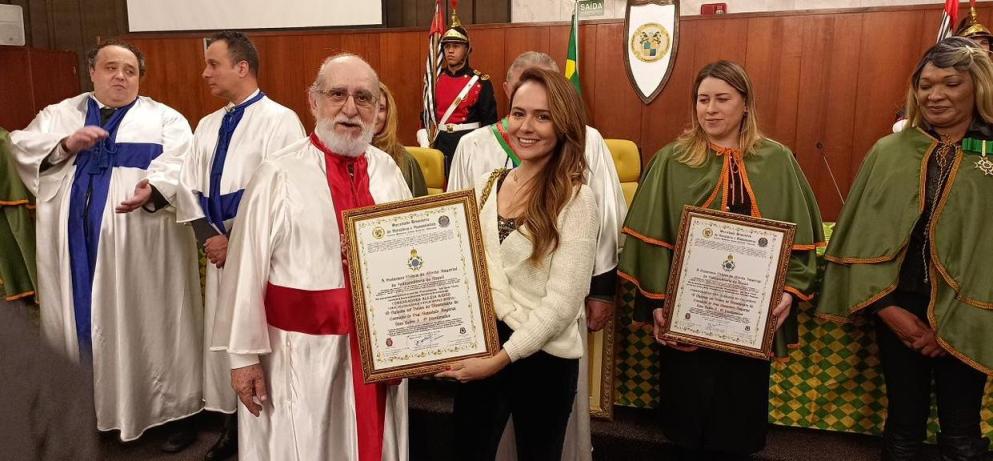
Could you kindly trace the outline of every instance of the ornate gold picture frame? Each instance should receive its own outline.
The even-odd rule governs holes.
[[[365,383],[429,375],[442,371],[449,363],[473,357],[493,356],[500,349],[476,202],[473,191],[467,190],[345,211],[343,217],[356,326]]]
[[[666,339],[761,359],[769,360],[776,323],[771,311],[780,302],[795,234],[795,224],[695,207],[686,206],[683,210],[666,292],[665,307],[666,321],[662,337]]]

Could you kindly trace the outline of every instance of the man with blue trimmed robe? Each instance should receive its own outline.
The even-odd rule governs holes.
[[[150,98],[138,96],[139,80],[145,69],[141,51],[123,42],[106,42],[88,54],[89,72],[95,90],[44,108],[26,129],[11,133],[12,152],[21,179],[37,199],[38,283],[43,336],[49,344],[72,360],[92,366],[97,427],[101,431],[119,430],[121,441],[135,440],[148,428],[199,412],[202,408],[202,310],[193,232],[176,222],[175,214],[167,209],[152,213],[176,199],[180,166],[191,145],[192,135],[188,122],[178,112]]]
[[[262,161],[274,152],[306,137],[302,124],[294,112],[272,100],[259,90],[257,78],[259,66],[258,51],[243,33],[227,31],[218,33],[207,39],[203,76],[212,94],[228,102],[225,106],[201,119],[194,133],[194,148],[183,165],[181,182],[186,195],[177,210],[178,222],[191,222],[199,243],[204,247],[209,262],[206,268],[204,335],[209,344],[217,301],[219,284],[226,258],[228,237],[245,187]],[[237,397],[231,386],[230,363],[226,352],[210,350],[204,347],[204,400],[206,409],[231,415],[225,421],[223,434],[206,455],[206,461],[227,459],[237,451]]]

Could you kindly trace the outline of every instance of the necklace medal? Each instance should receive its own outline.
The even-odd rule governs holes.
[[[974,164],[975,169],[979,170],[986,176],[993,176],[993,160],[990,159],[987,154],[993,151],[993,142],[990,142],[989,152],[987,146],[988,141],[984,140],[968,139],[963,142],[963,149],[977,153],[980,157]]]

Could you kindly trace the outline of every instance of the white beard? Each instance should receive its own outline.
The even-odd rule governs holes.
[[[350,157],[357,157],[363,154],[367,149],[374,136],[374,124],[366,124],[356,117],[352,119],[343,116],[339,116],[334,120],[322,119],[318,121],[315,130],[319,138],[325,145],[328,149],[337,154]],[[344,121],[361,124],[362,128],[362,132],[358,137],[354,138],[338,134],[334,130],[334,125],[335,121]]]

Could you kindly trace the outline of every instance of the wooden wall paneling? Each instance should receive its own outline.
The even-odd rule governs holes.
[[[592,105],[588,103],[592,100],[590,88],[595,80],[593,71],[596,66],[589,66],[585,61],[589,57],[595,57],[595,44],[589,48],[584,47],[584,38],[595,37],[594,30],[588,28],[584,35],[584,26],[580,27],[579,47],[580,83],[583,90],[583,99],[587,117],[587,122],[591,123],[593,119]],[[549,43],[546,53],[554,59],[561,73],[565,72],[571,25],[565,25],[548,26],[549,36]],[[584,74],[585,69],[589,69],[590,74]],[[512,62],[508,61],[508,68]]]
[[[923,50],[933,44],[940,8],[909,7],[902,9],[836,11],[819,13],[725,16],[720,18],[691,17],[682,19],[680,43],[672,76],[660,96],[648,107],[640,103],[623,72],[623,23],[619,20],[589,21],[580,28],[581,78],[593,125],[607,137],[632,139],[639,145],[646,163],[662,145],[672,141],[690,122],[689,94],[697,69],[718,59],[728,59],[744,64],[753,80],[760,105],[759,114],[765,132],[793,148],[821,204],[826,219],[834,219],[841,204],[816,146],[820,142],[845,194],[866,150],[880,137],[888,133],[896,110],[902,106],[909,73]],[[263,59],[262,86],[268,94],[299,113],[307,126],[313,125],[303,92],[323,58],[345,49],[365,56],[394,90],[400,114],[401,141],[412,144],[412,130],[418,127],[426,30],[311,31],[290,34],[260,33],[256,39]],[[198,76],[203,65],[198,40],[177,36],[137,36],[135,41],[147,51],[151,72],[143,83],[143,92],[179,109],[194,121],[217,105]],[[472,66],[492,76],[500,113],[506,114],[506,99],[500,87],[507,67],[522,50],[546,51],[564,67],[568,23],[553,24],[520,24],[497,26],[469,26],[474,46]],[[411,0],[420,12],[433,8],[432,0]],[[993,16],[993,8],[986,4],[980,7],[980,20]]]
[[[510,12],[511,14],[510,0],[475,0],[475,14],[474,23],[479,24],[502,23],[507,23],[511,22]]]
[[[857,97],[854,109],[855,133],[852,151],[859,161],[850,162],[849,175],[854,175],[860,165],[860,159],[879,138],[890,133],[897,111],[903,106],[907,79],[920,56],[917,46],[907,46],[908,37],[920,37],[924,34],[936,33],[936,26],[924,27],[922,10],[871,12],[863,15],[862,48],[857,70],[859,76]],[[906,31],[901,34],[894,31]]]
[[[116,21],[114,25],[115,29],[115,35],[123,35],[127,34],[129,30],[128,25],[127,0],[114,0],[116,12],[115,17]]]
[[[24,7],[26,19],[26,35],[30,40],[29,45],[36,48],[51,48],[55,47],[54,38],[54,31],[50,24],[51,18],[45,1],[30,1],[19,2],[23,7],[25,2],[29,5]]]
[[[803,37],[802,32],[803,18],[779,16],[753,18],[748,20],[748,39],[745,59],[743,64],[752,81],[757,104],[757,114],[760,128],[770,137],[790,147],[795,151],[798,92],[800,84],[800,65]]]
[[[517,28],[477,28],[468,30],[473,47],[470,62],[471,66],[482,73],[489,75],[493,86],[497,107],[498,116],[503,117],[507,112],[507,101],[501,85],[505,78],[507,68],[511,63],[516,54],[508,60],[505,49],[502,45],[512,36],[516,34]]]
[[[545,52],[553,58],[562,72],[564,73],[565,69],[568,47],[570,36],[571,25],[554,25],[547,27],[548,33],[548,45]],[[579,60],[582,61],[582,55]]]
[[[311,127],[309,105],[306,89],[313,81],[322,59],[314,56],[313,45],[307,36],[256,36],[252,37],[260,56],[259,87],[273,100],[295,111],[306,128]],[[215,98],[217,107],[224,103],[219,99]]]
[[[988,5],[983,5],[977,6],[977,13],[981,24],[985,25],[988,28],[993,26],[993,7],[987,4]],[[961,11],[967,11],[966,9]]]
[[[694,68],[695,56],[695,43],[705,39],[706,27],[700,27],[702,21],[683,21],[680,25],[679,47],[676,52],[676,58],[669,80],[661,93],[644,110],[640,143],[643,164],[647,164],[658,150],[675,140],[684,130],[690,127],[691,117],[695,116],[691,104],[691,94],[694,80],[698,69]],[[630,86],[626,75],[618,74],[626,84]]]
[[[98,38],[102,40],[116,36],[117,15],[116,0],[87,0],[84,7],[82,0],[79,0],[80,9],[79,14],[80,26],[80,30],[83,46],[87,48],[91,47],[97,44]]]
[[[0,126],[10,131],[23,128],[35,117],[35,110],[32,92],[32,79],[28,47],[22,47],[0,46],[0,81],[4,82],[0,87],[0,108]]]
[[[316,125],[310,108],[307,90],[314,81],[321,65],[325,59],[344,50],[340,34],[302,34],[290,36],[272,36],[253,38],[259,46],[261,66],[260,87],[275,100],[296,112],[308,132]]]
[[[921,33],[916,36],[916,40],[910,40],[910,45],[915,48],[919,55],[935,44],[942,14],[942,10],[938,9],[934,10],[923,10],[919,12],[921,19]],[[960,10],[959,17],[960,20],[968,15],[968,5],[963,5],[964,7]],[[958,23],[952,25],[952,31],[956,30]]]
[[[589,118],[590,124],[595,119],[596,113],[596,107],[593,103],[596,95],[595,88],[595,84],[598,72],[597,59],[597,25],[593,24],[581,24],[579,34],[579,50],[580,62],[579,62],[581,86],[583,91],[583,98]],[[604,71],[609,72],[609,68]]]
[[[76,50],[79,54],[78,61],[80,69],[86,69],[85,54],[94,42],[93,36],[88,39],[83,37],[82,32],[81,7],[79,2],[62,1],[62,2],[51,1],[47,2],[52,41],[51,46],[56,48]],[[81,79],[81,86],[86,89],[93,89],[88,77]]]
[[[624,22],[598,24],[597,35],[596,62],[600,69],[617,69],[617,72],[597,72],[595,84],[596,96],[593,103],[598,109],[592,126],[598,129],[605,138],[616,138],[636,140],[640,139],[643,104],[627,81],[625,74],[620,70],[624,68],[623,47]]]
[[[219,106],[212,99],[201,77],[204,62],[202,37],[185,37],[168,40],[150,38],[130,40],[146,54],[146,75],[142,81],[140,94],[150,97],[164,103],[182,113],[194,128],[200,118]]]
[[[406,22],[403,26],[410,27],[422,27],[426,28],[430,27],[435,9],[435,0],[404,0],[406,4],[405,8],[409,8],[412,3],[416,5],[415,10],[414,22]],[[448,16],[446,4],[447,2],[443,0],[441,6],[442,14],[446,16],[446,21],[448,20]]]
[[[385,0],[383,3],[383,8],[384,24],[388,27],[400,27],[408,21],[411,23],[415,20],[416,0]]]
[[[699,40],[689,43],[681,43],[682,46],[694,46],[694,60],[691,72],[695,75],[697,71],[705,65],[723,59],[727,59],[743,64],[747,46],[748,37],[748,21],[735,18],[721,18],[715,17],[699,17],[692,20],[682,20],[680,26],[689,25],[695,28],[700,28]]]
[[[45,107],[80,93],[79,72],[76,53],[68,51],[58,51],[42,49],[30,49],[30,64],[32,80],[34,111],[39,111]]]
[[[341,34],[341,47],[339,51],[353,53],[361,57],[366,61],[374,68],[380,68],[380,48],[379,33],[369,32],[362,33],[353,33]]]
[[[826,161],[836,178],[842,195],[847,197],[852,178],[850,163],[858,164],[862,153],[852,151],[855,128],[854,109],[856,105],[859,78],[857,69],[852,69],[859,61],[861,50],[862,14],[817,15],[804,22],[802,32],[804,38],[800,68],[800,86],[798,94],[797,133],[793,148],[798,154],[798,160],[814,191],[825,220],[834,221],[843,204],[825,166]],[[819,142],[822,150],[816,149]]]
[[[549,54],[558,64],[564,70],[564,53],[557,55],[550,52],[550,27],[546,25],[524,26],[507,29],[503,45],[503,52],[504,62],[503,67],[486,71],[492,75],[500,75],[494,79],[501,82],[505,80],[506,72],[517,56],[526,51],[540,51]],[[508,103],[504,100],[498,107],[506,109]],[[501,110],[501,115],[507,111]],[[499,97],[497,102],[501,102]]]
[[[422,107],[423,75],[425,61],[427,56],[426,33],[419,31],[381,35],[381,64],[378,70],[381,81],[388,85],[394,97],[397,107],[390,109],[398,112],[398,134],[401,142],[407,145],[417,145],[415,135],[420,126],[420,114]]]
[[[472,0],[462,0],[458,2],[457,11],[458,16],[461,22],[466,25],[475,23],[475,17],[474,13],[475,9],[475,2]],[[449,15],[451,10],[450,1],[448,0],[443,0],[443,8],[445,3],[449,3]]]

